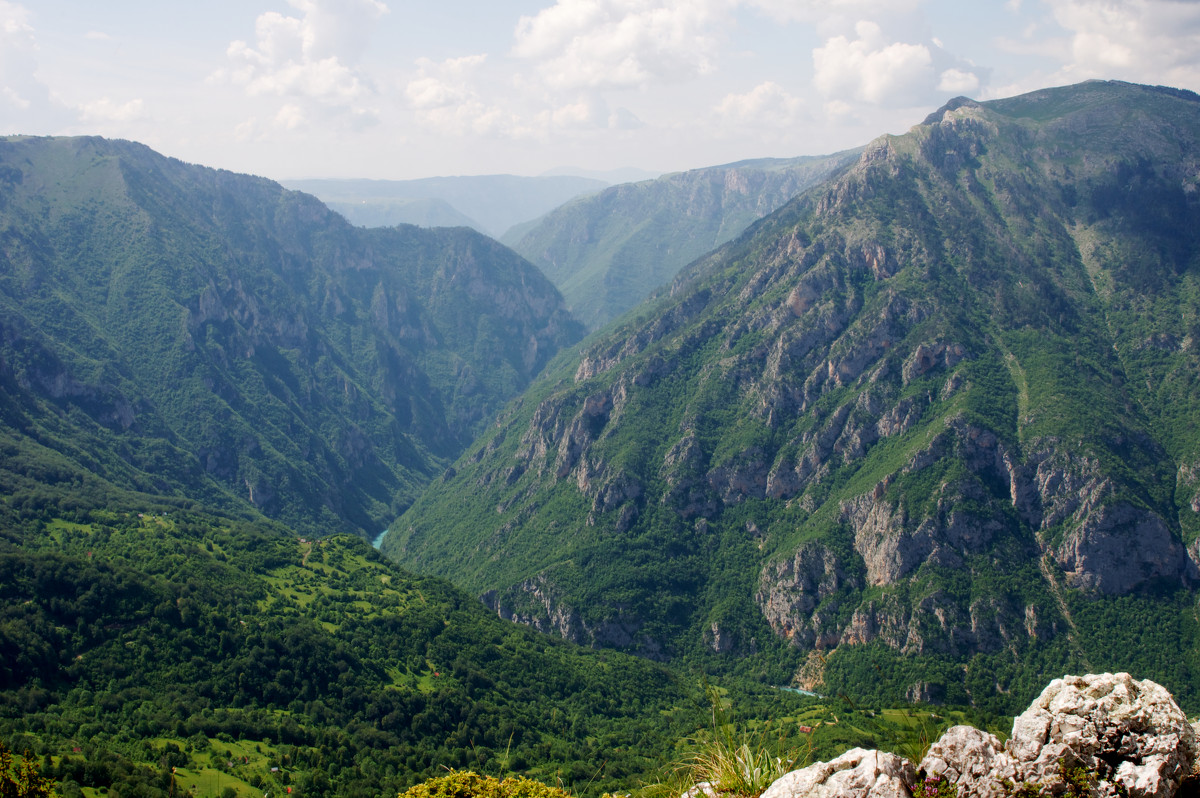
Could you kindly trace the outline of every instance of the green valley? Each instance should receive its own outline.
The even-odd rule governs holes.
[[[954,100],[910,130],[831,157],[743,162],[609,189],[563,206],[513,235],[523,256],[470,229],[357,228],[314,198],[266,180],[182,163],[127,140],[0,138],[0,742],[56,780],[61,798],[389,796],[452,769],[531,777],[581,796],[638,791],[643,798],[680,794],[678,774],[706,746],[755,740],[772,756],[803,763],[865,744],[915,754],[945,725],[965,721],[998,731],[1053,678],[1069,672],[1126,671],[1161,682],[1190,714],[1200,708],[1200,270],[1200,98],[1190,91],[1091,81],[997,101]]]

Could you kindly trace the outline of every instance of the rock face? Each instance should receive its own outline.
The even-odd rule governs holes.
[[[1063,795],[1068,789],[1063,777],[1082,768],[1092,797],[1172,798],[1196,766],[1197,742],[1195,731],[1169,693],[1151,680],[1137,681],[1125,673],[1065,677],[1051,682],[1025,713],[1015,719],[1011,739],[1004,745],[992,734],[967,726],[954,726],[932,745],[918,768],[929,780],[952,782],[960,798],[1004,798],[1025,784],[1044,795]],[[855,749],[828,763],[819,763],[783,776],[768,788],[762,798],[862,798],[884,795],[911,798],[922,791],[912,764],[891,754]]]

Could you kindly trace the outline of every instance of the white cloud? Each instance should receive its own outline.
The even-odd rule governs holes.
[[[1046,0],[1052,8],[1055,21],[1068,32],[1070,51],[1063,54],[1063,75],[1076,80],[1091,77],[1120,78],[1144,82],[1200,88],[1200,3],[1183,0]]]
[[[891,40],[877,22],[861,20],[855,24],[855,38],[840,35],[829,38],[813,52],[814,75],[813,84],[821,95],[840,104],[831,107],[841,114],[854,102],[872,106],[897,108],[936,104],[946,99],[946,94],[975,94],[981,91],[990,71],[954,56],[934,37],[918,43]]]
[[[37,41],[29,10],[17,3],[0,0],[0,119],[6,127],[1,133],[16,133],[59,128],[74,121],[75,113],[53,97],[51,91],[38,77]]]
[[[296,129],[302,126],[307,121],[303,110],[299,105],[289,103],[281,107],[275,116],[274,121],[277,126],[290,130]]]
[[[830,20],[847,19],[877,19],[884,15],[909,15],[922,4],[923,0],[741,0],[742,4],[762,11],[777,20],[785,22],[798,22],[819,23]]]
[[[531,17],[521,16],[516,28],[513,55],[536,62],[546,84],[555,89],[605,89],[643,87],[651,83],[683,81],[713,71],[717,44],[716,23],[726,17],[727,0],[557,0],[556,4]]]
[[[144,119],[144,102],[140,99],[136,99],[123,103],[117,103],[105,97],[94,101],[82,104],[79,109],[82,121],[93,123],[127,123]]]
[[[367,47],[374,24],[389,10],[380,0],[288,0],[301,16],[288,16],[275,12],[262,13],[256,20],[254,45],[240,40],[231,43],[226,50],[231,66],[213,75],[216,80],[228,80],[243,86],[251,96],[275,95],[285,99],[275,117],[276,123],[287,129],[294,129],[315,112],[324,117],[338,111],[353,122],[372,119],[374,113],[367,103],[375,94],[370,80],[356,66]]]
[[[961,95],[971,94],[978,91],[980,84],[979,78],[975,73],[956,68],[951,68],[942,72],[936,90]]]
[[[439,63],[426,59],[418,60],[418,75],[408,83],[405,90],[409,103],[422,123],[441,132],[456,135],[475,135],[504,138],[521,138],[533,135],[533,130],[514,113],[493,103],[486,102],[475,84],[477,70],[487,61],[486,53],[445,60]]]
[[[730,126],[739,127],[785,129],[792,128],[800,121],[804,104],[802,100],[788,92],[777,83],[767,80],[745,94],[728,94],[714,109],[718,117]]]
[[[886,43],[879,25],[861,20],[856,26],[857,39],[852,41],[844,36],[837,36],[826,41],[823,46],[813,51],[814,83],[820,93],[829,98],[851,98],[875,105],[908,105],[933,82],[933,57],[928,47],[922,44]]]

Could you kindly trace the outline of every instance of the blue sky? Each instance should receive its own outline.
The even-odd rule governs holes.
[[[408,178],[460,174],[538,174],[559,167],[672,171],[756,157],[816,154],[857,146],[885,132],[901,133],[950,97],[962,94],[983,100],[1098,77],[1200,89],[1200,0],[824,0],[437,0],[205,0],[0,0],[0,133],[47,135],[93,134],[137,140],[183,160],[281,179],[312,177]]]

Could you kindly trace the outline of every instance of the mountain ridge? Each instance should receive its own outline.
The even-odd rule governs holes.
[[[582,334],[551,284],[518,256],[474,231],[401,228],[359,231],[315,199],[264,179],[187,165],[130,142],[83,139],[7,139],[0,143],[2,230],[0,366],[6,412],[5,441],[26,465],[64,457],[79,479],[95,475],[121,489],[185,496],[227,509],[273,516],[302,531],[339,530],[374,537],[471,438],[502,399],[514,395],[556,350]]]
[[[1111,646],[1144,613],[1183,614],[1159,624],[1141,651],[1194,652],[1198,509],[1196,414],[1196,306],[1200,219],[1198,116],[1193,99],[1130,84],[1100,83],[1048,90],[994,103],[953,103],[907,134],[873,141],[848,171],[804,194],[683,271],[658,299],[587,343],[573,359],[546,373],[394,527],[384,551],[412,568],[444,574],[483,596],[497,612],[586,643],[713,663],[713,668],[787,668],[796,683],[831,690],[884,690],[916,700],[995,702],[1032,673],[1104,660],[1123,670],[1140,657],[1138,644]],[[1177,691],[1194,689],[1178,665],[1160,661],[1158,677]],[[894,675],[885,685],[868,674],[881,666]]]
[[[831,155],[754,159],[664,175],[656,179],[615,186],[573,200],[535,220],[512,228],[501,239],[544,271],[559,288],[574,313],[592,329],[597,329],[634,306],[662,284],[668,283],[683,266],[741,233],[750,223],[776,209],[799,192],[828,178],[852,160],[855,149]]]

